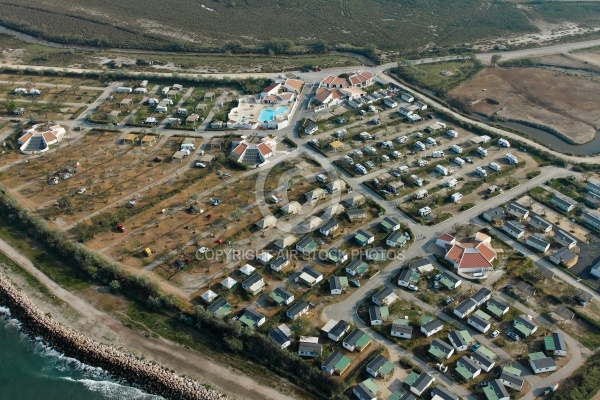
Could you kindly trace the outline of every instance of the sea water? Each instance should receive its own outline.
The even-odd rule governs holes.
[[[89,366],[69,357],[65,356],[44,344],[40,339],[33,339],[23,333],[19,321],[11,318],[9,310],[0,306],[0,399],[23,400],[163,400],[160,396],[150,395],[121,382],[102,369]]]

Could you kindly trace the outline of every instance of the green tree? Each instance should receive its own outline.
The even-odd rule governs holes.
[[[501,55],[497,54],[493,54],[491,58],[491,64],[492,66],[496,66],[501,58]]]
[[[329,47],[327,43],[323,40],[319,39],[314,43],[311,46],[313,52],[318,53],[324,53],[328,51]]]
[[[70,197],[65,195],[64,195],[57,199],[57,201],[58,205],[61,210],[71,210],[73,207],[73,205]]]
[[[121,287],[121,285],[119,281],[117,280],[112,280],[109,285],[109,287],[112,292],[116,292],[120,291]]]
[[[12,113],[17,107],[17,103],[13,100],[9,100],[4,103],[4,107],[6,110],[8,114],[12,114]]]

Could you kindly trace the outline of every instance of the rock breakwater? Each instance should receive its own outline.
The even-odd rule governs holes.
[[[0,303],[8,307],[14,317],[20,321],[25,331],[35,337],[40,336],[51,346],[57,350],[84,363],[102,368],[115,376],[123,379],[149,393],[156,394],[168,399],[185,400],[223,400],[228,398],[212,390],[205,387],[190,378],[180,376],[152,362],[140,360],[115,348],[94,341],[59,323],[43,313],[32,301],[10,282],[6,276],[0,274]]]

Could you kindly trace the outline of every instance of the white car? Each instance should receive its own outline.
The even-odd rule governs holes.
[[[494,330],[490,335],[491,338],[496,338],[500,333],[500,331],[498,330]]]
[[[79,189],[79,191],[78,189],[76,193],[78,194],[82,194],[86,192],[87,188],[83,187]]]
[[[367,169],[363,166],[360,164],[356,164],[355,167],[355,171],[360,174],[365,175],[367,174]]]
[[[374,166],[375,166],[373,162],[369,161],[368,160],[365,164],[366,167],[370,169],[374,168]]]
[[[395,158],[399,158],[402,157],[402,154],[398,151],[394,151],[390,154]]]
[[[207,166],[204,163],[200,162],[196,162],[195,165],[195,167],[201,168],[205,168]]]
[[[418,289],[418,287],[417,286],[413,284],[410,284],[406,287],[410,290],[413,291],[417,291]]]

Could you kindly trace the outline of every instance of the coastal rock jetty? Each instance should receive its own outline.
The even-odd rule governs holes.
[[[11,310],[11,314],[20,321],[25,330],[34,337],[41,336],[45,342],[57,350],[84,363],[101,368],[139,388],[149,393],[156,394],[168,399],[185,400],[220,400],[228,398],[203,386],[192,379],[178,375],[152,362],[140,360],[113,347],[98,343],[55,321],[50,317],[44,314],[33,302],[11,283],[6,276],[0,274],[0,303],[6,306]]]

